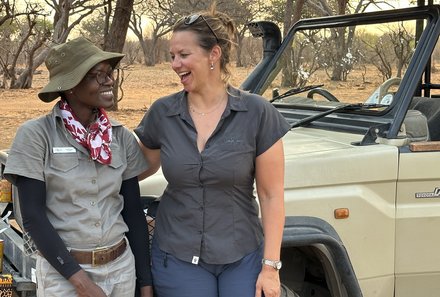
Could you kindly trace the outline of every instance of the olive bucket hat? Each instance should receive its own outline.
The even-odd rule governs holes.
[[[50,102],[60,96],[60,92],[68,90],[78,85],[90,69],[102,61],[108,61],[113,68],[117,65],[124,55],[120,53],[103,51],[85,38],[80,37],[61,44],[57,45],[50,49],[48,56],[45,62],[47,68],[49,72],[49,82],[38,94],[39,98],[45,102]]]

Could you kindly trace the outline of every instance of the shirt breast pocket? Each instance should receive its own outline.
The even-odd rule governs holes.
[[[111,167],[115,169],[119,168],[120,167],[124,164],[121,156],[121,152],[120,148],[116,144],[112,144],[111,149],[112,153],[112,157],[111,162],[109,165]]]
[[[66,173],[77,167],[79,163],[78,157],[76,153],[71,153],[73,154],[54,154],[51,156],[49,164],[52,169],[58,171]]]
[[[241,140],[228,139],[223,142],[219,143],[218,146],[220,150],[229,151],[239,152],[246,151],[248,150],[247,146],[245,142]]]

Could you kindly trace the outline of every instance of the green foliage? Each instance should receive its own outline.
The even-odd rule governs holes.
[[[81,22],[79,30],[81,34],[81,35],[90,40],[94,43],[97,44],[102,44],[103,42],[105,26],[105,19],[103,18],[90,18]]]
[[[15,35],[19,32],[20,28],[20,26],[15,22],[6,21],[1,27],[0,25],[0,40],[6,39],[4,38],[10,39],[10,37]]]

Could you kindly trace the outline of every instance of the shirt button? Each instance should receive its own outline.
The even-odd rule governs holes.
[[[93,206],[95,205],[95,201],[91,201],[90,203],[92,207]]]
[[[96,184],[96,180],[94,179],[90,182],[92,182],[92,184]]]
[[[98,221],[96,224],[95,222],[95,227],[99,227],[100,225],[100,223]]]

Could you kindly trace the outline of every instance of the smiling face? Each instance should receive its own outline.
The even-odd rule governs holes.
[[[190,93],[193,92],[200,92],[204,87],[208,86],[211,78],[214,72],[210,70],[211,61],[210,60],[210,53],[201,47],[199,46],[196,34],[190,31],[180,31],[174,32],[170,42],[170,52],[172,60],[172,68],[179,76],[182,84],[185,90]]]
[[[109,62],[105,61],[94,66],[84,77],[78,85],[71,89],[71,95],[67,91],[68,95],[69,103],[73,109],[89,109],[91,110],[95,108],[108,108],[112,107],[114,103],[113,98],[114,98],[113,91],[114,79],[110,78],[112,77],[113,70]]]

